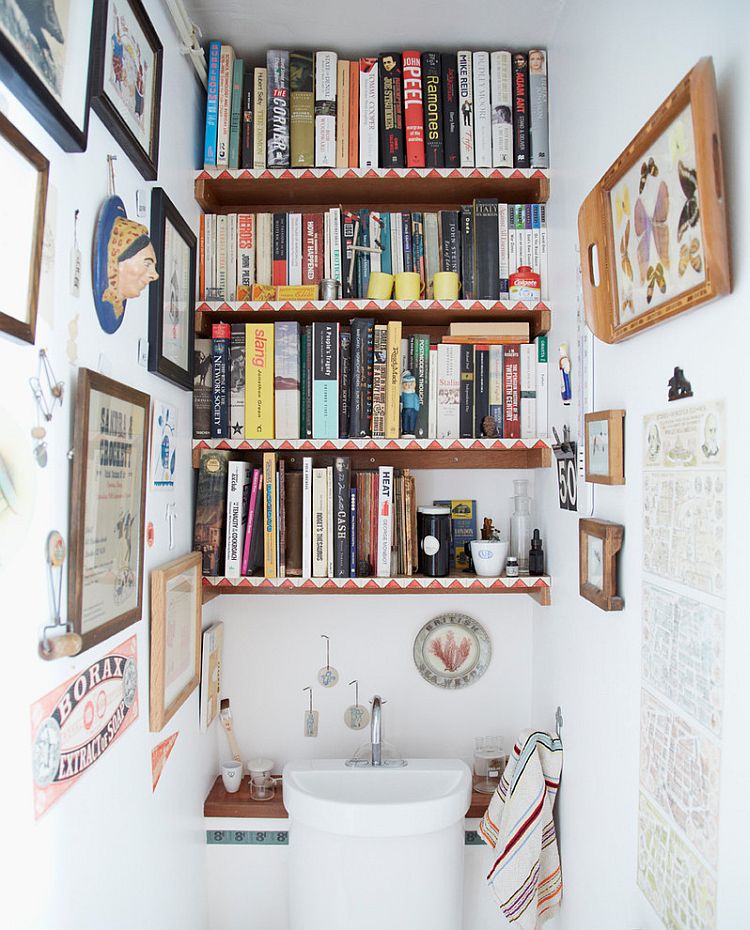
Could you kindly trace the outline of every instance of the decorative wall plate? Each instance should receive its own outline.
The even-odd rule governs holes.
[[[491,657],[491,642],[484,628],[474,619],[460,613],[444,613],[426,623],[419,632],[414,642],[414,660],[418,670],[425,680],[438,687],[457,689],[471,684],[482,676],[488,667]]]

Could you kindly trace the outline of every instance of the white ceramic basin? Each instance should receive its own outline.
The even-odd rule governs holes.
[[[336,760],[306,760],[287,763],[283,771],[284,803],[292,821],[329,833],[353,836],[410,836],[438,831],[463,820],[470,803],[471,793],[471,771],[463,761],[455,759],[409,759],[406,767],[347,767],[344,759]]]

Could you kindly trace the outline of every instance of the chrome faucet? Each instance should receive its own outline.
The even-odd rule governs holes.
[[[381,716],[382,710],[382,702],[379,695],[375,695],[372,700],[371,733],[371,764],[374,766],[382,766],[382,720]]]

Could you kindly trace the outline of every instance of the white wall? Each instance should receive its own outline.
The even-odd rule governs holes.
[[[19,430],[19,449],[35,487],[35,502],[27,534],[15,546],[14,556],[0,566],[6,706],[3,746],[4,835],[5,859],[0,924],[7,927],[58,930],[97,928],[203,928],[206,921],[202,804],[215,770],[215,732],[202,739],[198,732],[197,690],[160,735],[148,732],[149,627],[147,605],[142,621],[77,657],[45,664],[37,655],[38,633],[50,614],[44,556],[46,535],[55,527],[68,539],[69,464],[66,454],[72,443],[76,371],[67,361],[70,322],[78,318],[77,364],[98,370],[102,353],[104,374],[176,405],[179,413],[179,484],[175,494],[148,494],[145,519],[155,522],[156,546],[145,551],[144,604],[149,605],[148,571],[191,548],[190,396],[137,365],[137,338],[147,336],[148,293],[128,302],[124,323],[115,335],[106,336],[98,325],[91,295],[91,240],[98,207],[107,194],[106,154],[116,154],[117,193],[123,198],[129,217],[136,218],[135,190],[149,188],[92,112],[87,153],[65,155],[2,86],[2,110],[50,160],[51,200],[56,202],[54,270],[45,285],[35,347],[0,335],[0,428],[6,433],[9,415]],[[36,823],[33,818],[29,705],[133,634],[137,634],[140,707],[139,717],[104,756]],[[202,120],[202,93],[186,60],[178,53],[177,38],[160,2],[147,0],[146,6],[165,49],[159,183],[195,230],[198,213],[192,194],[192,179],[198,156],[196,128]],[[47,347],[54,371],[65,383],[65,399],[48,428],[49,464],[43,471],[32,462],[29,430],[36,420],[27,378],[36,373],[39,347]],[[75,209],[79,209],[78,238],[84,258],[80,299],[69,297],[68,267]],[[178,729],[179,737],[154,795],[151,789],[151,748]],[[172,498],[177,502],[176,544],[173,553],[168,550],[165,505]],[[3,222],[12,222],[11,191],[3,191]],[[0,274],[13,274],[0,257]]]
[[[667,94],[702,55],[713,55],[717,75],[734,270],[734,293],[730,297],[677,318],[613,347],[597,343],[594,409],[626,407],[626,487],[596,487],[594,514],[626,525],[621,580],[626,606],[624,612],[606,614],[578,596],[577,517],[556,510],[553,474],[536,480],[550,504],[546,524],[553,588],[553,608],[534,612],[534,706],[539,720],[552,726],[551,708],[561,703],[564,714],[565,765],[559,807],[565,889],[562,913],[553,926],[574,930],[656,928],[662,925],[636,886],[640,679],[641,431],[644,413],[667,408],[667,382],[675,365],[683,367],[698,401],[727,397],[730,440],[728,479],[730,499],[726,651],[725,724],[722,742],[721,830],[718,926],[730,930],[747,925],[741,870],[747,859],[743,841],[748,829],[746,714],[750,693],[746,669],[748,627],[740,599],[746,568],[747,495],[744,482],[748,452],[744,351],[748,335],[748,195],[744,154],[750,140],[745,102],[750,86],[747,65],[748,14],[745,4],[731,0],[716,4],[634,1],[625,5],[571,0],[550,48],[554,166],[551,201],[554,319],[550,342],[552,356],[562,340],[575,344],[577,209],[587,193]],[[564,414],[555,391],[554,420],[578,423],[575,408]]]

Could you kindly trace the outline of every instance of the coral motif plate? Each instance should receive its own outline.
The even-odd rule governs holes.
[[[488,667],[491,657],[491,642],[484,628],[474,619],[459,613],[445,613],[431,620],[422,627],[414,641],[414,661],[422,677],[432,685],[450,689],[457,689],[471,684],[482,676]]]

